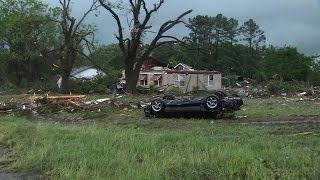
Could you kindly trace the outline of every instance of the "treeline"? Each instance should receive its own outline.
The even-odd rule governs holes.
[[[76,19],[70,15],[71,7],[70,1],[60,1],[59,7],[51,8],[46,4],[37,0],[8,0],[0,2],[0,72],[1,86],[31,87],[40,84],[55,87],[58,74],[67,79],[72,67],[90,65],[99,68],[107,74],[106,86],[117,79],[124,68],[123,54],[117,44],[105,45],[98,45],[94,38],[97,28],[92,24],[83,24],[84,20],[88,14],[96,11],[99,6],[97,0],[83,17]],[[266,38],[264,32],[254,20],[250,19],[240,25],[238,20],[218,14],[214,17],[200,15],[190,19],[185,25],[190,34],[182,39],[183,43],[175,44],[164,44],[151,53],[155,58],[166,62],[172,65],[182,62],[190,65],[197,69],[207,69],[221,71],[224,76],[233,75],[238,75],[263,81],[278,78],[285,81],[306,81],[320,85],[320,63],[300,53],[293,47],[274,47],[265,45]],[[148,44],[142,44],[140,49],[148,48]],[[68,83],[62,86],[68,87]]]
[[[267,81],[275,78],[286,81],[308,81],[318,85],[320,83],[319,62],[301,53],[294,47],[283,47],[265,46],[266,37],[264,32],[254,20],[250,19],[240,25],[237,19],[225,17],[221,13],[214,17],[206,16],[198,16],[191,18],[186,26],[189,30],[189,35],[184,38],[184,44],[171,44],[159,48],[154,54],[157,58],[167,60],[170,64],[175,64],[181,61],[192,66],[196,69],[204,69],[217,70],[222,72],[224,76],[233,75],[237,75],[262,81]]]

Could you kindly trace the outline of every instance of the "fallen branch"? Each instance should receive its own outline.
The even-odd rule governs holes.
[[[73,95],[71,96],[35,96],[34,99],[76,99],[83,98],[86,96],[84,95]]]
[[[304,132],[303,133],[299,133],[288,135],[289,136],[293,136],[304,135],[307,136],[305,135],[310,135],[314,133],[312,132]]]

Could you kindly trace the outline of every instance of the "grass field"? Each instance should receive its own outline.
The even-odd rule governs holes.
[[[141,110],[125,111],[107,108],[98,113],[94,112],[83,114],[81,122],[77,123],[62,122],[67,120],[54,121],[56,116],[52,115],[51,120],[31,121],[22,117],[6,116],[0,117],[0,143],[9,149],[7,158],[0,160],[0,164],[6,164],[9,171],[40,175],[45,178],[54,179],[318,179],[320,175],[320,137],[316,135],[305,136],[301,135],[292,136],[290,131],[285,134],[278,132],[280,127],[272,126],[242,125],[235,123],[227,123],[228,119],[216,121],[212,120],[182,119],[145,119]],[[320,114],[317,110],[320,106],[317,101],[306,101],[278,99],[246,99],[244,108],[235,115],[248,117],[238,121],[251,121],[263,118],[307,116],[316,116]],[[297,126],[292,126],[292,134]]]
[[[272,117],[278,117],[299,116],[320,116],[320,110],[319,112],[320,104],[320,100],[318,99],[283,98],[271,98],[269,99],[254,98],[250,99],[245,99],[243,110],[238,112],[238,115],[245,115],[249,117],[255,118]]]

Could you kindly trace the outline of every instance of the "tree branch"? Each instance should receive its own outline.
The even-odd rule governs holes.
[[[91,7],[88,9],[89,10],[85,12],[85,13],[77,24],[74,29],[74,32],[72,33],[76,33],[76,31],[77,31],[79,27],[87,16],[91,13],[90,12],[97,10],[100,6],[98,5],[96,5],[98,1],[99,0],[93,0],[92,3]]]
[[[171,20],[166,22],[160,27],[156,37],[153,40],[148,48],[145,52],[143,56],[146,58],[152,51],[154,49],[166,43],[157,44],[160,39],[163,38],[170,38],[176,40],[174,41],[167,41],[167,43],[171,42],[176,42],[178,39],[172,36],[163,36],[163,34],[176,25],[182,22],[181,19],[185,16],[191,13],[192,11],[193,10],[189,10],[183,13],[179,16],[173,21]],[[178,42],[182,42],[180,39]]]
[[[159,8],[163,5],[164,1],[165,0],[160,0],[159,4],[158,5],[154,5],[156,6],[149,12],[146,6],[145,0],[142,0],[141,2],[143,5],[144,11],[145,9],[146,16],[142,24],[142,27],[146,27],[146,26],[150,19],[152,14],[157,11],[158,11]]]
[[[62,6],[63,10],[63,16],[65,16],[69,21],[73,21],[71,20],[74,18],[70,17],[70,15],[68,11],[70,3],[71,0],[67,0],[69,1],[67,3],[66,0],[63,1],[65,2],[63,2],[60,0],[59,1]]]
[[[84,57],[91,62],[92,65],[96,68],[100,70],[106,74],[106,75],[110,76],[109,72],[104,71],[104,68],[103,68],[97,64],[94,60],[84,53],[82,51],[76,50],[77,52],[78,53]]]
[[[119,42],[119,46],[123,53],[126,53],[125,45],[124,42],[122,25],[119,17],[115,12],[110,6],[111,5],[105,4],[103,0],[99,0],[99,1],[101,5],[102,6],[112,14],[114,19],[116,20],[118,28],[118,36],[115,37],[117,38]]]

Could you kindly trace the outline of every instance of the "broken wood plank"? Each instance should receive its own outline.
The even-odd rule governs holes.
[[[298,133],[289,135],[287,136],[292,136],[305,135],[310,135],[314,133],[312,132],[304,132],[302,133]]]
[[[86,97],[86,95],[69,95],[65,96],[37,96],[31,98],[38,99],[77,99]]]

